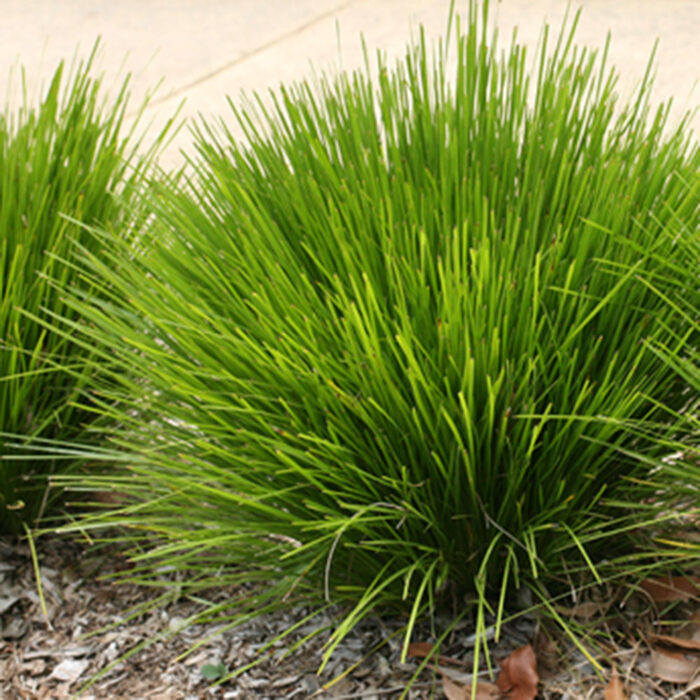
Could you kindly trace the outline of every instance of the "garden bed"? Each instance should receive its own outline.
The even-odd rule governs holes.
[[[545,29],[536,70],[530,73],[522,45],[501,53],[476,0],[443,45],[430,49],[422,33],[401,62],[279,89],[269,109],[253,99],[231,106],[246,139],[236,140],[222,121],[200,121],[189,173],[166,174],[137,159],[118,136],[124,105],[101,121],[95,111],[98,89],[83,73],[60,100],[61,67],[40,110],[4,120],[0,196],[5,250],[0,336],[3,449],[0,507],[4,532],[29,538],[5,541],[2,566],[3,676],[16,697],[428,698],[587,698],[606,688],[606,700],[676,697],[695,691],[700,670],[698,546],[684,535],[697,522],[698,464],[698,208],[700,151],[683,124],[668,134],[669,104],[651,112],[649,71],[632,103],[621,105],[605,55],[573,48],[576,18],[549,51]],[[450,79],[448,48],[457,60]]]

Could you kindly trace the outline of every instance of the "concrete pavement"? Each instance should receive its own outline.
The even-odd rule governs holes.
[[[412,33],[423,23],[429,38],[436,38],[444,32],[450,0],[0,0],[0,94],[16,98],[18,81],[8,79],[9,68],[20,63],[26,68],[30,95],[36,95],[61,59],[87,55],[97,36],[103,37],[99,67],[105,71],[109,86],[127,69],[134,74],[132,89],[137,100],[162,79],[162,84],[147,113],[157,127],[186,99],[182,116],[228,114],[225,95],[238,99],[241,90],[262,90],[309,76],[311,64],[317,69],[355,68],[362,63],[361,33],[372,51],[382,49],[390,56],[399,56]],[[577,35],[577,43],[600,47],[608,29],[613,33],[609,60],[621,73],[620,91],[628,96],[642,75],[655,39],[659,38],[655,99],[675,98],[675,116],[700,104],[700,84],[692,92],[700,73],[700,0],[577,0],[583,11]],[[534,50],[545,19],[558,28],[566,11],[568,0],[491,0],[503,43],[509,40],[513,27],[519,26],[519,38]],[[180,162],[179,148],[188,148],[192,137],[182,129],[163,160],[165,166]],[[692,122],[697,135],[700,130],[700,114]],[[457,9],[466,10],[467,0],[457,0]]]

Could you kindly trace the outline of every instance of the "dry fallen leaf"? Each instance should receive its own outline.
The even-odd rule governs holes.
[[[693,679],[700,669],[700,657],[689,655],[677,651],[673,651],[659,647],[653,647],[651,653],[652,672],[659,678],[666,681],[678,683],[687,683]]]
[[[516,650],[500,663],[502,670],[497,681],[498,688],[511,700],[534,700],[537,694],[537,688],[539,681],[536,658],[533,647],[529,644]]]
[[[681,600],[687,601],[700,596],[700,580],[691,578],[666,576],[658,579],[646,579],[639,584],[640,588],[646,592],[655,602],[668,602]]]
[[[471,686],[463,686],[455,683],[445,676],[443,676],[443,691],[448,700],[471,700]],[[498,687],[492,683],[484,682],[478,682],[475,695],[476,700],[495,700],[501,697],[501,693]]]
[[[409,644],[407,652],[407,658],[424,658],[430,655],[433,649],[433,644],[426,642],[414,642]],[[454,658],[440,655],[432,658],[441,664],[450,664],[463,666],[464,662]]]
[[[604,700],[627,700],[628,697],[625,691],[623,682],[620,678],[616,667],[614,665],[613,668],[611,678],[604,691]]]

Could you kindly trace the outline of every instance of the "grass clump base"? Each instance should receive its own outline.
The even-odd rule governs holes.
[[[477,633],[491,610],[498,620],[515,609],[515,592],[524,586],[554,614],[549,600],[589,581],[637,572],[659,553],[643,526],[662,527],[668,482],[648,470],[689,427],[679,418],[688,401],[686,378],[661,354],[680,359],[697,340],[696,328],[675,302],[693,280],[672,282],[664,295],[648,280],[673,278],[690,248],[676,244],[680,230],[697,231],[699,156],[683,125],[667,132],[667,107],[650,114],[647,81],[629,106],[617,104],[614,75],[597,54],[572,48],[573,28],[563,30],[552,51],[544,34],[537,71],[528,71],[524,49],[515,42],[500,54],[475,3],[464,23],[432,53],[421,37],[394,68],[379,60],[377,69],[297,85],[233,110],[247,140],[237,144],[223,124],[201,124],[192,182],[157,187],[148,205],[153,215],[139,232],[140,253],[127,241],[95,233],[109,253],[84,258],[96,294],[72,294],[68,304],[90,324],[79,328],[83,343],[101,347],[95,360],[107,377],[95,401],[108,422],[116,474],[84,479],[75,488],[116,488],[123,505],[82,521],[81,529],[123,526],[136,565],[130,577],[155,586],[162,566],[184,572],[187,591],[235,583],[250,584],[232,619],[305,602],[344,610],[327,648],[328,653],[358,621],[375,612],[400,611],[406,615],[406,643],[417,618],[438,609],[476,612]],[[457,68],[445,74],[453,53]]]

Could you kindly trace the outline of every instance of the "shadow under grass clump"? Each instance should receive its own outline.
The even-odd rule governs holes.
[[[247,139],[236,143],[223,122],[201,124],[190,186],[162,186],[148,204],[154,215],[139,233],[145,255],[116,239],[109,260],[85,255],[102,304],[74,294],[70,306],[90,321],[84,336],[103,348],[95,361],[111,368],[110,384],[102,390],[101,410],[113,423],[115,475],[83,480],[82,487],[119,489],[123,506],[87,518],[80,527],[122,526],[137,565],[129,577],[156,586],[163,566],[186,572],[182,584],[189,591],[242,582],[261,585],[219,610],[234,608],[232,618],[304,602],[341,604],[343,611],[327,653],[366,615],[399,609],[407,612],[407,641],[416,618],[437,609],[475,610],[479,633],[490,605],[499,618],[515,609],[515,591],[524,584],[546,608],[551,597],[600,577],[633,573],[656,555],[643,526],[662,527],[664,501],[636,452],[660,459],[684,425],[673,416],[687,403],[687,383],[653,348],[658,345],[680,355],[692,336],[688,319],[644,282],[640,273],[672,275],[678,251],[674,232],[680,221],[692,231],[698,225],[698,152],[683,125],[667,132],[667,106],[650,113],[647,82],[632,105],[617,104],[614,75],[594,53],[574,49],[568,29],[550,54],[544,40],[539,70],[527,72],[524,49],[516,43],[501,55],[472,4],[468,21],[432,55],[422,38],[397,65],[325,79],[278,90],[269,106],[231,107]],[[456,69],[447,76],[448,55],[456,59]]]
[[[100,97],[101,81],[91,76],[97,45],[87,61],[75,65],[67,77],[63,63],[56,71],[41,104],[33,108],[25,92],[20,110],[0,114],[0,432],[15,435],[5,439],[0,464],[0,532],[20,532],[22,523],[31,525],[41,514],[49,515],[58,492],[49,493],[47,479],[54,471],[74,472],[80,459],[26,457],[28,452],[11,447],[21,439],[30,450],[36,439],[63,441],[86,440],[86,425],[95,413],[76,405],[76,399],[94,383],[98,365],[87,361],[91,354],[90,343],[48,330],[45,323],[60,314],[65,322],[79,322],[79,316],[63,300],[64,291],[82,283],[80,268],[71,257],[77,245],[87,251],[96,251],[100,243],[80,224],[101,226],[116,238],[126,238],[148,157],[136,158],[136,141],[120,134],[128,101],[127,78],[112,103]]]

